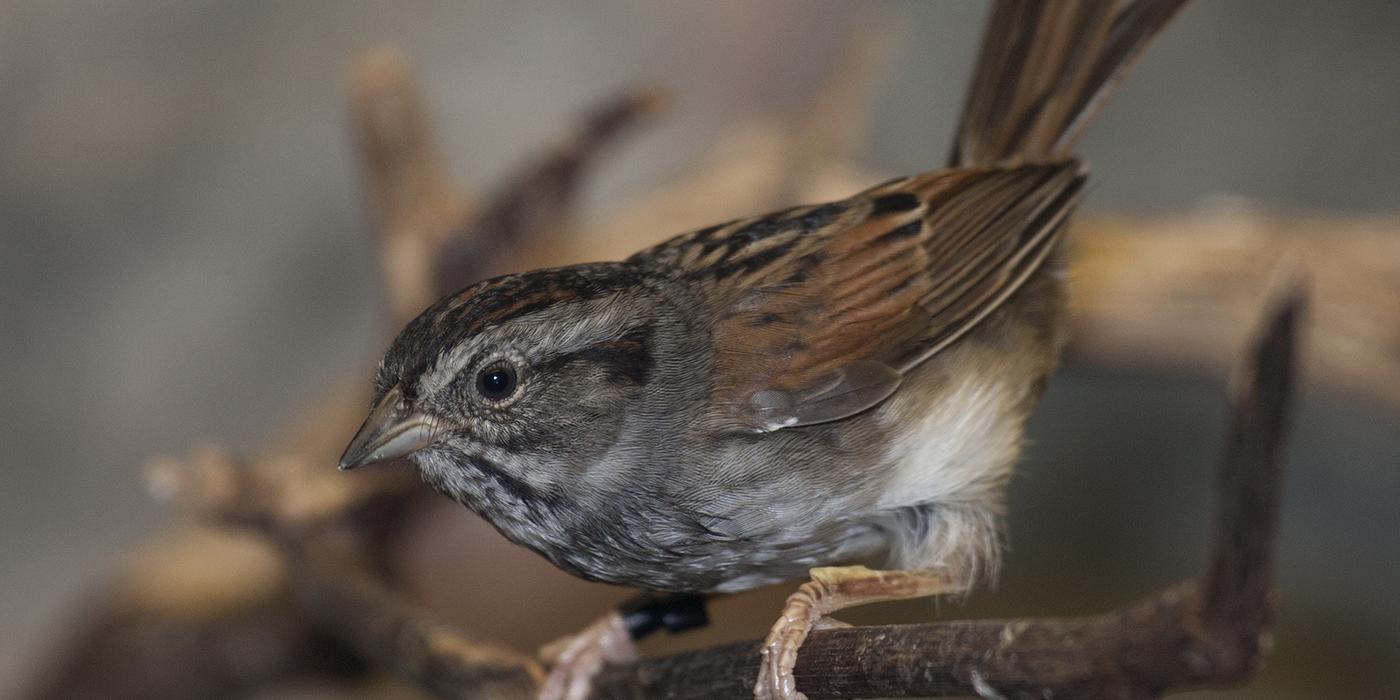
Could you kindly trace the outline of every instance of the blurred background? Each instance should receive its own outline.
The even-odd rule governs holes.
[[[471,192],[489,191],[513,166],[568,130],[581,110],[626,84],[656,83],[672,92],[673,109],[614,153],[585,190],[584,218],[598,217],[657,186],[680,181],[731,135],[754,125],[799,123],[855,29],[882,18],[901,26],[855,164],[875,175],[923,171],[942,164],[987,8],[984,2],[907,3],[714,2],[229,3],[194,0],[107,3],[11,0],[0,4],[0,339],[0,695],[8,694],[59,643],[129,548],[175,518],[146,494],[140,467],[152,453],[180,453],[204,439],[251,451],[267,444],[312,397],[367,365],[386,343],[376,261],[346,112],[348,69],[366,50],[391,43],[407,56],[424,92],[447,169]],[[1238,203],[1282,214],[1385,215],[1400,211],[1400,6],[1388,0],[1196,0],[1158,41],[1081,145],[1095,178],[1083,211],[1145,217]],[[1073,367],[1057,376],[1033,420],[1029,456],[1012,490],[1011,550],[1003,584],[946,615],[1061,615],[1106,610],[1196,573],[1203,565],[1224,423],[1224,376],[1111,374]],[[1400,676],[1400,410],[1332,392],[1311,390],[1303,398],[1291,444],[1278,561],[1281,600],[1276,654],[1251,688],[1199,693],[1202,698],[1391,697]],[[464,511],[453,509],[431,519],[448,543],[472,538],[475,549],[429,548],[430,567],[477,570],[474,590],[425,592],[497,604],[460,606],[455,619],[481,635],[527,646],[583,623],[623,592],[569,580],[502,542]],[[716,606],[717,627],[680,643],[690,646],[759,634],[785,591],[774,589]],[[924,603],[859,611],[851,620],[892,622],[935,615]],[[546,621],[519,624],[525,610],[545,611]],[[518,592],[508,606],[489,598],[507,588]],[[707,221],[675,221],[675,232]]]

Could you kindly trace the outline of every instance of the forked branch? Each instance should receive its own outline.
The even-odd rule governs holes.
[[[1301,287],[1289,287],[1271,302],[1262,330],[1237,369],[1232,400],[1232,425],[1221,473],[1220,511],[1210,569],[1204,577],[1164,590],[1139,603],[1109,613],[1087,617],[948,622],[838,629],[813,633],[802,649],[796,670],[797,686],[811,698],[979,696],[993,698],[1151,698],[1171,689],[1238,682],[1250,675],[1269,645],[1271,563],[1281,465],[1280,453],[1291,405],[1299,318],[1306,303]],[[749,698],[759,659],[757,640],[660,658],[607,671],[596,688],[598,698]]]

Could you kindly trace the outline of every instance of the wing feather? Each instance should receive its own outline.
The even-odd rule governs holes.
[[[716,361],[714,403],[735,422],[755,430],[770,430],[840,419],[878,404],[898,387],[902,375],[957,340],[998,308],[1042,265],[1059,238],[1085,180],[1078,162],[1068,161],[1046,165],[1005,165],[951,169],[894,181],[834,204],[793,209],[694,232],[639,255],[642,259],[668,263],[711,286],[720,312],[712,327]]]

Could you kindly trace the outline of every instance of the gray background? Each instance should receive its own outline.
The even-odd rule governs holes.
[[[681,175],[726,131],[758,115],[796,116],[832,65],[850,28],[887,12],[909,24],[862,154],[863,165],[894,174],[941,164],[986,7],[982,2],[852,4],[798,2],[383,3],[84,2],[13,0],[0,4],[0,531],[0,688],[8,688],[57,635],[123,550],[168,517],[143,493],[138,468],[152,452],[179,453],[205,437],[238,447],[262,445],[299,406],[378,349],[379,301],[344,109],[346,67],[363,51],[386,41],[404,48],[422,82],[452,174],[471,187],[488,187],[512,163],[562,131],[578,109],[618,86],[645,79],[671,87],[678,103],[665,124],[630,142],[600,173],[585,205],[592,213]],[[1400,193],[1400,4],[1388,1],[1201,1],[1186,9],[1082,144],[1096,176],[1087,211],[1152,214],[1186,210],[1221,192],[1246,197],[1269,209],[1345,214],[1396,212]],[[1221,378],[1090,376],[1071,372],[1059,377],[1033,423],[1034,450],[1013,491],[1013,547],[1003,588],[974,602],[973,612],[1066,613],[1102,609],[1188,575],[1201,565],[1214,461],[1222,438]],[[1400,419],[1385,409],[1315,393],[1306,397],[1292,454],[1282,534],[1283,628],[1260,697],[1377,697],[1400,684]]]

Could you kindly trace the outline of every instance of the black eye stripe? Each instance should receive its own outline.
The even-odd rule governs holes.
[[[650,329],[641,327],[630,330],[619,338],[589,346],[570,352],[555,355],[541,364],[538,369],[545,372],[556,371],[571,363],[579,362],[601,368],[614,383],[641,386],[647,383],[655,363],[652,353]]]

